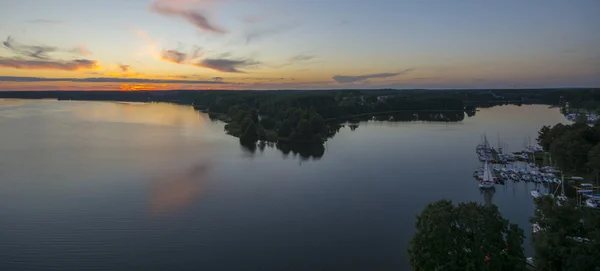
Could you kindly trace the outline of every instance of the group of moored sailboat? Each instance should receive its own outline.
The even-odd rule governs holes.
[[[551,197],[555,199],[558,204],[562,204],[562,202],[566,201],[567,197],[565,196],[564,179],[564,175],[561,175],[562,179],[557,181],[562,185],[558,187],[557,187],[556,191],[553,192],[555,193],[543,193],[538,190],[531,190],[531,196],[534,198],[538,198],[546,195]],[[560,187],[561,192],[558,196],[557,191]]]
[[[528,166],[528,168],[519,168],[521,169],[513,168],[509,168],[503,167],[495,170],[499,171],[501,178],[505,180],[521,181],[539,183],[551,183],[560,184],[561,182],[552,171],[555,169],[548,167],[540,168]]]
[[[474,170],[473,175],[479,182],[477,186],[481,189],[494,189],[496,184],[503,184],[507,181],[511,180],[515,182],[519,181],[546,184],[548,191],[544,193],[537,188],[529,192],[533,198],[539,198],[543,196],[548,196],[554,199],[558,205],[562,205],[567,199],[565,195],[565,182],[563,174],[560,169],[550,166],[537,166],[535,157],[537,153],[544,150],[538,144],[531,144],[531,139],[527,137],[524,142],[522,152],[510,154],[505,152],[507,146],[502,144],[498,138],[498,149],[491,147],[485,134],[483,133],[481,143],[476,146],[476,152],[480,161],[484,165]],[[570,177],[568,180],[578,182],[580,186],[575,186],[578,204],[587,207],[600,209],[600,193],[596,192],[600,187],[595,187],[591,184],[585,183],[581,183],[584,179],[580,177]],[[557,184],[555,191],[550,190],[552,184]]]
[[[476,146],[476,152],[480,161],[484,163],[483,167],[475,169],[473,176],[478,179],[480,188],[492,188],[495,183],[505,184],[503,183],[508,180],[541,183],[555,183],[557,184],[561,182],[554,174],[557,170],[550,167],[537,168],[535,164],[527,164],[522,162],[510,163],[518,159],[529,160],[529,153],[532,154],[541,148],[537,145],[533,145],[526,141],[524,144],[523,152],[519,154],[505,154],[505,144],[501,144],[499,136],[498,139],[498,148],[496,149],[490,146],[486,134],[482,135],[481,143]],[[527,168],[514,168],[521,163],[525,164]]]

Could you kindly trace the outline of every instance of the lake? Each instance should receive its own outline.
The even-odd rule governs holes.
[[[512,151],[520,150],[526,137],[534,141],[540,126],[568,122],[558,109],[542,105],[504,106],[482,109],[461,122],[361,122],[356,130],[346,127],[326,143],[321,157],[306,157],[269,146],[251,151],[241,146],[238,139],[224,134],[224,125],[189,107],[169,104],[134,104],[111,102],[81,102],[38,100],[0,100],[0,270],[346,270],[410,270],[407,248],[414,231],[415,216],[429,203],[439,199],[497,204],[503,216],[520,225],[529,238],[531,229],[528,219],[533,213],[533,205],[529,192],[535,184],[508,182],[491,193],[481,193],[472,175],[473,169],[480,165],[474,150],[484,132],[495,147],[499,138]],[[529,256],[532,250],[526,243],[526,251]]]

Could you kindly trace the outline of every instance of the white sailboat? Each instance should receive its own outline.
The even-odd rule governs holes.
[[[561,179],[562,177],[561,184],[561,195],[556,196],[555,198],[557,202],[559,205],[563,202],[568,200],[569,199],[565,196],[564,179],[564,173],[563,175],[561,171]]]
[[[485,162],[484,167],[483,177],[481,182],[479,184],[479,188],[483,189],[487,189],[494,188],[494,181],[492,173],[489,166],[487,162]]]
[[[600,198],[596,197],[591,197],[593,198],[590,198],[585,201],[585,205],[588,207],[593,208],[600,208]]]
[[[543,194],[538,191],[540,190],[531,190],[531,192],[530,192],[532,197],[534,198],[538,198],[542,196]]]

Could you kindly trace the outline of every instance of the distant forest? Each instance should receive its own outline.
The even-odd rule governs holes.
[[[450,97],[459,99],[467,105],[476,106],[494,105],[506,103],[539,104],[560,105],[561,101],[569,101],[575,103],[580,107],[599,109],[600,103],[600,89],[592,88],[562,88],[558,89],[458,89],[438,90],[416,89],[403,90],[387,89],[347,90],[280,90],[258,91],[249,90],[237,91],[209,90],[184,90],[162,91],[0,91],[0,98],[45,99],[72,100],[92,100],[115,101],[148,102],[166,102],[192,105],[198,96],[207,93],[243,93],[288,95],[311,94],[322,96],[350,95],[379,96],[413,96]]]
[[[353,123],[368,119],[399,121],[414,120],[439,121],[462,121],[466,115],[473,116],[477,107],[487,107],[503,104],[543,104],[597,111],[600,107],[600,89],[542,89],[446,90],[401,90],[383,89],[381,90],[317,90],[312,91],[290,90],[266,91],[189,91],[137,91],[133,92],[115,91],[18,91],[0,92],[0,98],[121,101],[138,102],[167,102],[193,106],[200,111],[207,112],[211,118],[221,120],[227,123],[225,129],[227,133],[240,138],[241,144],[254,145],[257,140],[276,143],[322,143],[335,134],[344,122]]]

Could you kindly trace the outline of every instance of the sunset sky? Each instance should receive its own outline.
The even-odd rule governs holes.
[[[119,90],[172,89],[326,89],[349,88],[421,88],[600,87],[600,0],[551,1],[520,1],[335,0],[1,0],[0,12],[0,90]]]

